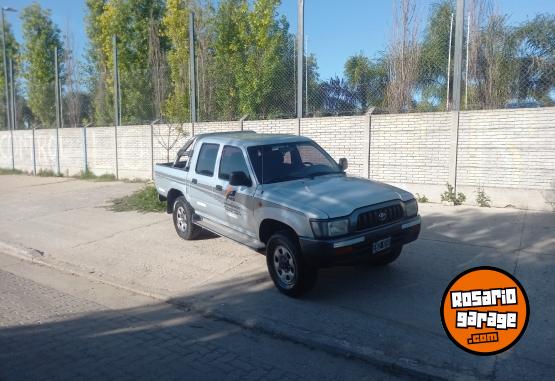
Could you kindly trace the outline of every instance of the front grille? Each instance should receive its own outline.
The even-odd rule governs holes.
[[[359,231],[368,229],[388,224],[394,222],[403,218],[404,214],[403,208],[400,204],[396,204],[366,212],[359,214],[357,224],[357,230]]]

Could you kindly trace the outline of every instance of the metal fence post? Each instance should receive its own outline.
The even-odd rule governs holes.
[[[447,73],[446,71],[447,79],[447,83],[446,104],[446,111],[449,111],[450,87],[451,65],[452,40],[453,20],[454,16],[452,12],[451,14],[450,24],[449,41],[448,58]]]
[[[300,120],[303,116],[303,73],[304,51],[304,0],[298,0],[298,17],[297,40],[297,118],[299,119],[298,126],[298,133],[300,136]]]
[[[36,153],[35,132],[35,128],[33,125],[32,132],[32,150],[33,168],[33,173],[35,176],[37,172],[36,169]]]
[[[453,110],[458,111],[460,110],[461,91],[462,71],[462,55],[463,45],[464,23],[464,0],[457,0],[455,30],[455,40],[454,63],[453,86]]]
[[[459,125],[461,93],[462,69],[462,55],[463,45],[464,23],[464,10],[465,4],[464,0],[457,0],[456,11],[455,36],[454,68],[453,79],[453,110],[451,130],[450,166],[449,175],[450,180],[453,186],[453,190],[456,195],[457,189],[457,172],[458,150]]]
[[[249,115],[244,115],[240,118],[239,123],[239,127],[240,131],[243,131],[244,129],[244,121],[248,116]]]
[[[119,76],[117,40],[117,36],[113,34],[112,39],[113,46],[114,78],[114,132],[115,154],[115,171],[116,179],[119,179],[118,147],[118,126],[120,122],[120,106],[119,101],[120,97],[119,92]]]
[[[189,41],[190,45],[189,54],[189,67],[190,89],[190,98],[191,120],[193,124],[193,132],[194,130],[194,124],[197,120],[196,101],[196,80],[195,73],[196,75],[195,64],[195,41],[194,18],[194,12],[189,13]]]
[[[54,54],[55,76],[55,87],[54,85],[55,93],[55,97],[56,119],[56,158],[57,174],[60,175],[60,158],[59,141],[60,115],[60,103],[59,84],[58,86],[59,81],[58,56],[58,50],[56,45],[54,48]]]

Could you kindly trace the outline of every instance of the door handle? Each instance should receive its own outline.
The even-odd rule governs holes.
[[[192,182],[193,184],[197,184],[197,179],[194,179],[193,177]]]
[[[222,191],[223,189],[224,188],[220,185],[216,185],[215,188],[217,191]]]

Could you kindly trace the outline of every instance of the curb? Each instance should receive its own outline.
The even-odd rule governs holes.
[[[291,333],[276,324],[267,321],[262,323],[254,320],[245,320],[224,312],[200,306],[194,302],[188,303],[180,302],[167,296],[142,290],[124,285],[85,273],[82,269],[71,269],[69,262],[67,267],[42,260],[42,252],[32,249],[15,247],[0,241],[0,251],[6,254],[22,260],[47,267],[62,272],[82,277],[92,281],[99,282],[123,290],[140,295],[145,296],[181,309],[191,310],[207,318],[225,322],[259,333],[331,354],[337,356],[362,361],[392,374],[406,376],[422,380],[477,380],[482,377],[436,367],[413,359],[405,358],[392,359],[380,351],[367,347],[352,344],[346,341],[336,339],[323,335],[308,334],[300,332]]]

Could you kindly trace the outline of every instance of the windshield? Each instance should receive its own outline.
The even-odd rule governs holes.
[[[264,184],[286,181],[303,178],[309,178],[317,176],[342,173],[342,171],[338,165],[323,149],[313,142],[296,142],[290,143],[248,147],[249,156],[259,183]]]

